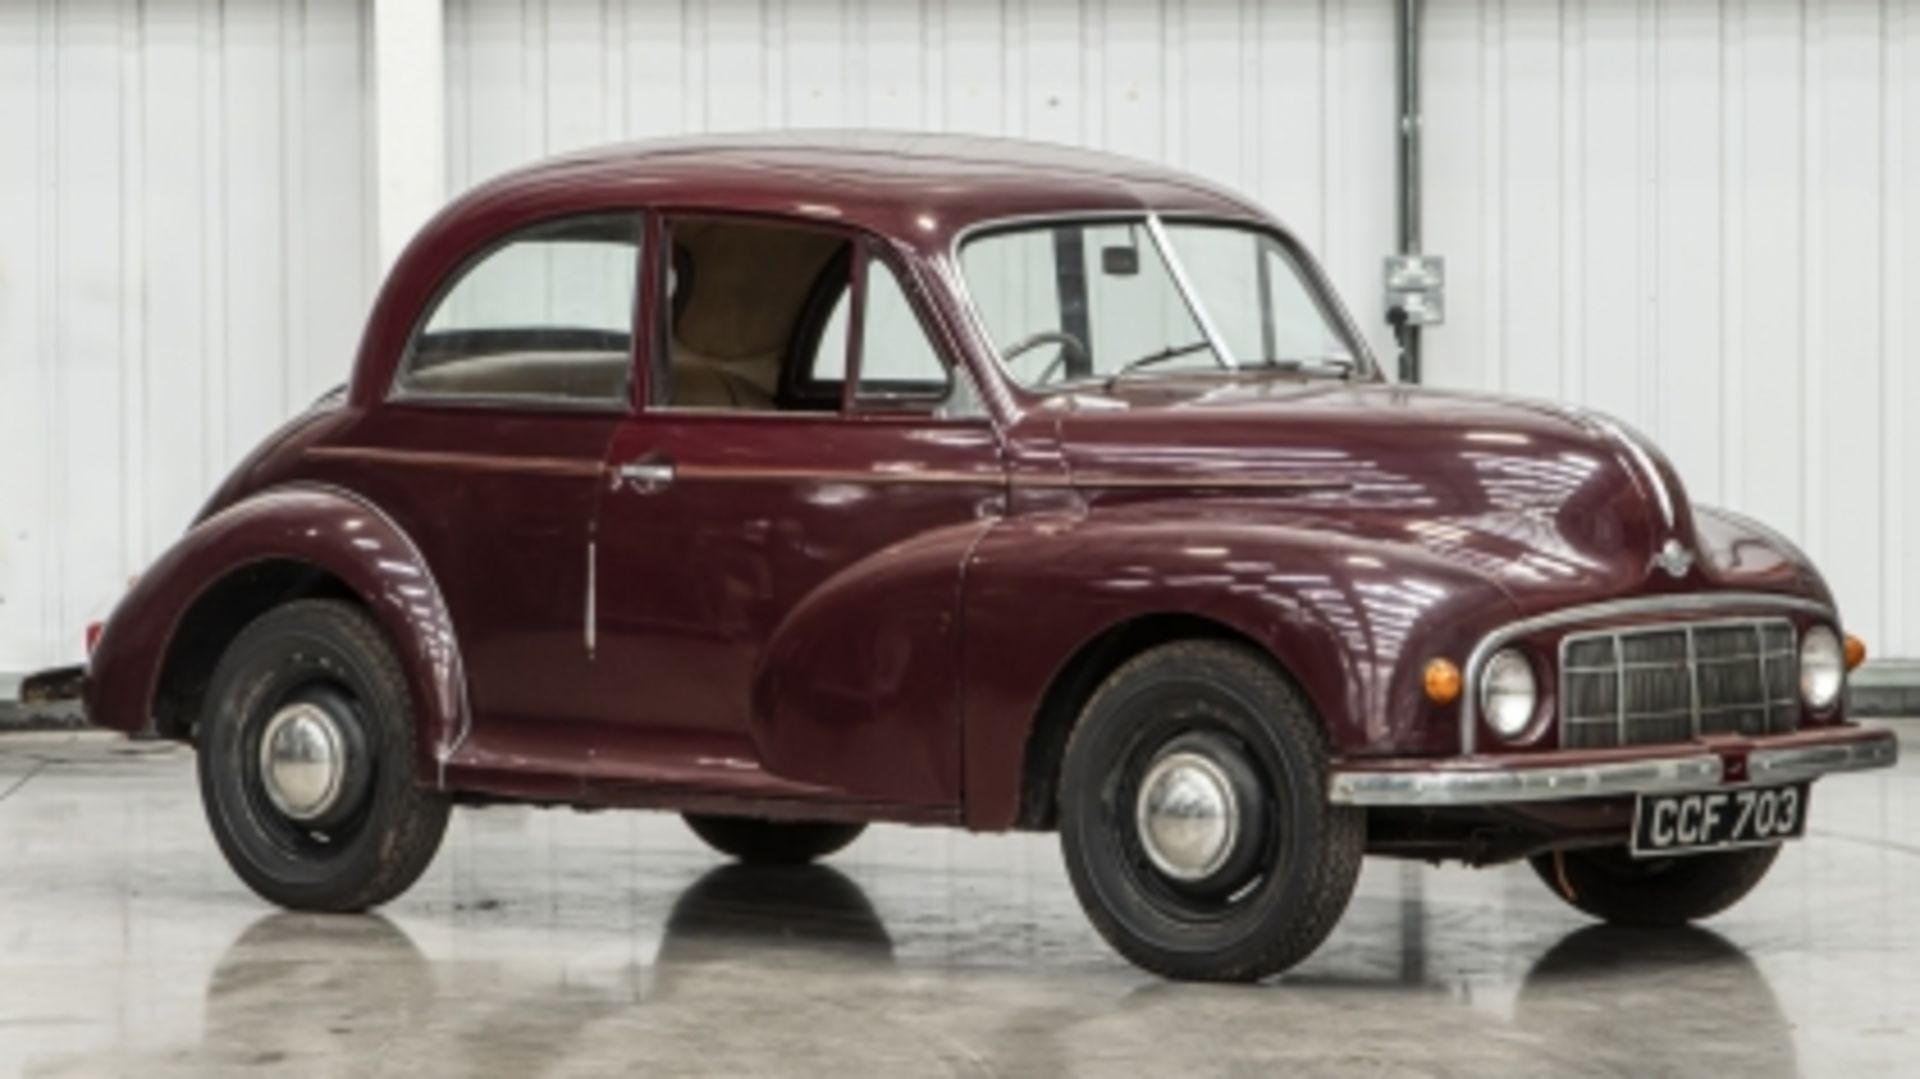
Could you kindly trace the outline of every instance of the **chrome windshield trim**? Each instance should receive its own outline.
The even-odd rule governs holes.
[[[1209,223],[1260,231],[1278,240],[1331,324],[1337,330],[1357,363],[1350,377],[1385,380],[1378,361],[1322,266],[1294,233],[1278,222],[1251,211],[1236,214],[1220,210],[1115,208],[1043,211],[987,217],[958,228],[949,239],[938,267],[960,308],[965,328],[992,364],[996,377],[1017,400],[1019,395],[1050,396],[1068,387],[1031,388],[1014,375],[999,357],[998,346],[979,311],[961,256],[968,243],[987,234],[1064,223],[1131,222],[1142,223],[1152,218],[1164,223]]]
[[[1678,792],[1716,786],[1724,779],[1721,759],[1710,753],[1690,751],[1685,756],[1639,761],[1502,770],[1336,771],[1330,777],[1328,801],[1335,804],[1374,806],[1458,806],[1553,801],[1634,794]]]
[[[1558,610],[1507,624],[1486,635],[1475,645],[1463,666],[1464,680],[1460,711],[1460,745],[1463,755],[1476,752],[1479,691],[1481,672],[1493,654],[1512,641],[1527,634],[1562,625],[1652,614],[1685,614],[1749,608],[1798,611],[1822,617],[1838,626],[1837,613],[1829,606],[1803,597],[1753,592],[1712,592],[1622,599]]]
[[[1157,213],[1148,213],[1146,221],[1147,231],[1154,241],[1176,287],[1180,292],[1221,366],[1228,370],[1238,370],[1239,364],[1190,280],[1180,256]]]

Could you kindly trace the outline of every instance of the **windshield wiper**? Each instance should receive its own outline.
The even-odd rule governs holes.
[[[1122,378],[1133,371],[1192,354],[1211,347],[1211,341],[1201,339],[1182,345],[1173,346],[1139,357],[1124,364],[1107,378],[1103,385],[1103,392],[1110,392]]]
[[[1288,357],[1268,357],[1244,366],[1287,371],[1332,370],[1338,372],[1343,379],[1350,379],[1358,364],[1349,356],[1337,354],[1323,355]]]

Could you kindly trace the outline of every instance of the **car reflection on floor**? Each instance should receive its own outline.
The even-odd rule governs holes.
[[[380,1070],[505,1074],[697,1069],[722,1074],[811,1073],[838,1060],[887,1070],[845,1074],[1068,1074],[1087,1070],[1126,1073],[1162,1060],[1201,1074],[1258,1061],[1347,1067],[1384,1064],[1412,1036],[1432,1037],[1431,1059],[1513,1073],[1603,1074],[1645,1067],[1669,1040],[1684,1037],[1687,1074],[1792,1075],[1797,1071],[1790,1031],[1765,977],[1738,947],[1707,929],[1646,933],[1591,926],[1568,933],[1537,954],[1521,978],[1510,1021],[1461,1000],[1442,982],[1409,983],[1403,968],[1379,976],[1306,974],[1253,989],[1178,985],[1147,978],[1079,980],[1038,969],[918,968],[897,961],[894,939],[865,889],[831,866],[765,869],[726,864],[702,875],[671,904],[654,962],[623,964],[610,975],[570,976],[568,964],[429,957],[400,922],[377,916],[265,915],[245,928],[221,955],[205,988],[205,1022],[197,1043],[147,1054],[74,1057],[50,1062],[45,1074],[202,1072],[253,1065],[325,1070],[347,1066],[349,1053],[374,1053]]]
[[[1920,756],[1885,774],[1834,781],[1815,790],[1808,841],[1790,846],[1774,876],[1737,912],[1691,932],[1633,933],[1594,926],[1566,908],[1521,866],[1481,871],[1379,861],[1368,864],[1349,912],[1326,945],[1299,969],[1257,987],[1177,985],[1140,973],[1111,952],[1080,915],[1049,835],[978,836],[881,826],[821,867],[775,870],[723,864],[671,816],[500,808],[457,814],[446,850],[419,889],[378,916],[327,917],[271,912],[231,878],[200,817],[190,750],[65,734],[1,739],[0,864],[0,1075],[194,1075],[242,1070],[365,1074],[1083,1075],[1212,1074],[1686,1075],[1903,1074],[1920,1046],[1920,931],[1907,898],[1919,892]]]

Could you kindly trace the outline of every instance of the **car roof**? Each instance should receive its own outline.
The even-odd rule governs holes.
[[[455,199],[417,233],[386,276],[363,334],[350,396],[355,405],[370,405],[382,399],[416,319],[458,265],[519,228],[556,217],[628,209],[778,215],[864,229],[930,259],[943,257],[963,231],[989,222],[1064,214],[1162,211],[1273,223],[1255,205],[1223,187],[1180,171],[1119,155],[1039,142],[950,134],[867,131],[789,131],[668,138],[604,146],[547,159],[488,180]]]
[[[610,145],[554,158],[508,173],[480,186],[449,208],[451,216],[500,200],[535,198],[561,211],[614,204],[792,214],[845,223],[890,235],[913,246],[944,247],[955,233],[985,221],[1048,213],[1159,210],[1250,217],[1264,216],[1248,201],[1218,185],[1183,172],[1120,155],[1040,142],[954,134],[869,131],[787,131],[678,137]]]

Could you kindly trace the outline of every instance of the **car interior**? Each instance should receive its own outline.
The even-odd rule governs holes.
[[[830,411],[839,407],[845,350],[845,309],[852,244],[836,233],[739,219],[677,218],[671,222],[672,259],[664,333],[669,361],[654,377],[654,401],[669,407],[750,411]],[[838,318],[837,332],[829,336],[829,325]]]
[[[857,244],[836,230],[737,217],[688,215],[667,221],[671,258],[650,386],[653,407],[754,412],[833,412],[841,406],[849,349],[850,293]],[[573,219],[526,229],[473,261],[442,296],[413,342],[396,381],[396,392],[408,397],[621,404],[626,401],[641,244],[639,218],[624,214]],[[869,261],[857,399],[863,408],[961,416],[984,416],[984,407],[967,376],[952,371],[938,354],[897,270],[878,257]]]
[[[685,216],[669,221],[671,260],[651,386],[655,407],[742,411],[834,411],[840,407],[848,349],[849,293],[855,244],[837,231],[741,218]],[[619,216],[575,220],[529,229],[476,261],[450,288],[416,337],[397,383],[410,396],[555,399],[587,403],[625,400],[639,249],[637,221]],[[948,398],[949,375],[928,342],[894,271],[884,267],[869,276],[878,282],[867,320],[862,399],[927,406]]]

